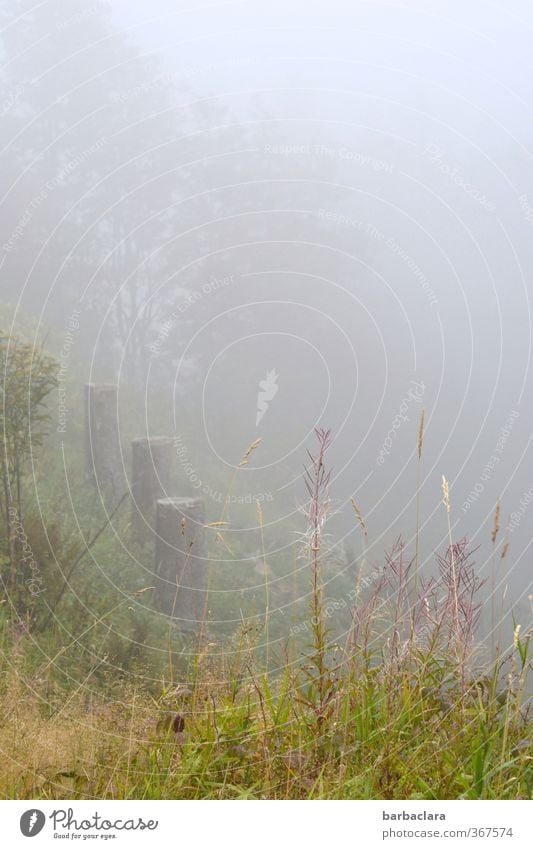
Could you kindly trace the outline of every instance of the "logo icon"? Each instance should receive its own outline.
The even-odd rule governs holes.
[[[33,837],[40,833],[44,826],[46,821],[45,813],[37,809],[31,809],[22,814],[20,821],[20,828],[23,835],[27,837]]]
[[[277,393],[279,388],[277,384],[278,375],[275,369],[266,372],[266,377],[259,382],[259,390],[257,398],[257,403],[256,426],[257,427],[268,409],[270,403]]]

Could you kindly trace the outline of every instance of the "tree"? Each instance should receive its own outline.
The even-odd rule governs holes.
[[[32,576],[28,573],[32,560],[22,556],[25,544],[23,499],[23,481],[35,449],[41,446],[47,433],[50,416],[45,404],[48,395],[56,385],[57,364],[55,360],[33,346],[9,337],[0,331],[0,368],[2,392],[0,415],[0,504],[7,545],[8,568],[4,583],[10,591]],[[22,564],[22,570],[17,569]]]
[[[4,296],[33,311],[47,297],[42,320],[53,330],[63,331],[68,314],[76,307],[84,312],[77,339],[78,354],[94,361],[97,379],[114,379],[121,364],[121,380],[132,385],[140,384],[148,369],[149,345],[176,294],[163,285],[171,274],[170,258],[164,247],[176,229],[175,201],[194,192],[195,178],[183,163],[203,158],[194,130],[222,121],[220,107],[206,119],[207,106],[195,101],[187,84],[162,71],[157,63],[115,29],[107,4],[87,4],[82,0],[56,0],[47,10],[28,0],[20,0],[0,35],[0,82],[6,92],[0,103],[0,163],[5,177],[0,204],[0,228],[5,235],[0,246],[0,266]]]

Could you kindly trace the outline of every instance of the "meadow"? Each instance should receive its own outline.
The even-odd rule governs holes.
[[[330,432],[316,430],[316,450],[309,452],[304,481],[307,491],[305,529],[301,537],[301,555],[305,560],[308,608],[304,634],[270,644],[268,581],[265,577],[265,606],[260,619],[244,620],[229,639],[214,639],[207,612],[195,637],[177,634],[172,625],[160,637],[166,645],[158,668],[147,667],[145,657],[119,656],[110,665],[106,636],[112,630],[124,636],[136,613],[114,621],[107,616],[89,618],[86,628],[67,641],[68,606],[61,611],[62,628],[29,612],[17,619],[2,604],[0,765],[0,795],[5,798],[229,799],[530,799],[533,785],[531,703],[527,692],[530,638],[516,621],[512,646],[502,647],[498,626],[504,611],[494,609],[494,655],[488,664],[475,634],[479,620],[481,583],[468,542],[451,539],[430,578],[419,573],[419,542],[411,556],[400,537],[370,582],[357,574],[348,624],[341,638],[330,630],[331,617],[325,608],[323,577],[330,546],[326,530],[330,507],[330,483],[327,463]],[[442,479],[443,522],[451,512],[449,484]],[[354,519],[366,535],[365,519],[354,501]],[[499,505],[494,516],[492,544],[500,532]],[[422,455],[423,417],[420,422],[419,461]],[[498,559],[502,567],[508,551],[504,544]]]

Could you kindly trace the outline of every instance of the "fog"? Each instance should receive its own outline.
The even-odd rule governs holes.
[[[260,545],[256,502],[261,503],[266,560],[288,577],[304,568],[293,553],[304,526],[302,470],[317,427],[331,428],[331,535],[341,573],[362,557],[369,570],[400,535],[415,550],[417,479],[420,475],[420,542],[424,574],[433,572],[436,552],[445,552],[450,534],[441,490],[442,474],[450,481],[452,536],[471,541],[480,577],[488,579],[507,537],[509,549],[494,586],[526,626],[530,618],[533,499],[533,392],[531,374],[531,306],[533,255],[533,77],[531,64],[532,12],[528,3],[434,2],[169,2],[62,0],[37,4],[25,1],[0,5],[2,168],[0,223],[1,325],[51,350],[62,368],[59,392],[52,402],[52,431],[47,462],[56,464],[54,496],[64,495],[72,522],[81,509],[72,491],[83,435],[82,386],[94,382],[118,383],[123,464],[129,477],[129,441],[138,436],[172,436],[180,469],[180,493],[204,497],[207,523],[224,522],[225,549],[214,557],[219,569],[232,562],[231,593],[238,585],[238,570],[256,562]],[[53,501],[47,483],[34,468],[35,497],[44,511]],[[501,531],[493,546],[491,535],[497,499],[501,500]],[[350,500],[355,499],[369,532],[367,543]],[[425,411],[422,458],[417,460],[421,410]],[[247,464],[239,466],[248,448],[260,438]],[[238,603],[246,616],[248,601],[244,592]]]

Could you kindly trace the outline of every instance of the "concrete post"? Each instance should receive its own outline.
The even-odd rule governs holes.
[[[116,499],[122,496],[126,490],[126,484],[121,455],[118,419],[118,388],[115,384],[87,384],[85,388],[85,451],[87,476],[100,490],[102,494]]]
[[[157,501],[176,491],[176,461],[172,438],[163,437],[142,437],[132,440],[132,471],[131,475],[132,511],[132,531],[134,539],[141,543],[153,538],[155,527],[155,510]]]
[[[199,498],[167,498],[158,500],[156,506],[156,573],[158,577],[157,596],[161,610],[174,619],[181,630],[193,632],[198,631],[203,618],[206,599],[208,568],[204,501]]]

